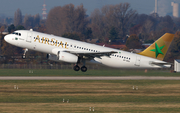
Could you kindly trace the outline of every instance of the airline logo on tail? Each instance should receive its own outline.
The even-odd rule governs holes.
[[[165,34],[151,45],[146,49],[140,53],[138,54],[145,56],[151,57],[156,59],[163,60],[165,56],[172,41],[174,37],[174,34],[166,33]]]
[[[155,43],[155,49],[153,49],[149,50],[155,52],[156,57],[156,59],[159,54],[160,54],[164,55],[162,51],[161,51],[164,47],[166,45],[164,45],[160,47],[156,44],[158,43]]]

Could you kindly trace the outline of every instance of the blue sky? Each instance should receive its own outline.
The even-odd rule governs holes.
[[[145,14],[149,14],[154,11],[155,1],[156,0],[45,0],[45,2],[47,6],[47,11],[56,6],[63,6],[70,3],[74,4],[76,6],[82,4],[83,4],[85,9],[87,9],[87,14],[90,15],[92,11],[97,8],[100,8],[105,5],[112,4],[116,4],[124,2],[128,2],[131,4],[131,8],[137,10],[138,13],[140,14],[144,13]],[[27,14],[31,14],[33,15],[39,13],[41,15],[43,6],[42,5],[44,2],[44,0],[1,0],[0,3],[0,15],[4,14],[4,15],[13,17],[14,15],[14,13],[18,8],[21,9],[23,15]],[[179,2],[180,4],[180,0],[158,0],[158,12],[160,16],[164,16],[168,13],[172,12],[172,8],[171,3],[173,1]]]

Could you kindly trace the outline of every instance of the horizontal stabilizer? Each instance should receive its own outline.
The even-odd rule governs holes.
[[[151,64],[163,67],[168,67],[166,66],[171,67],[172,65],[172,63],[162,62],[152,62],[149,64]]]

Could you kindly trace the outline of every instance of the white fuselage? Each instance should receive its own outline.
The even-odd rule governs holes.
[[[82,53],[91,53],[102,52],[113,51],[118,52],[109,56],[111,57],[105,56],[101,56],[101,58],[95,57],[94,58],[95,61],[105,65],[108,66],[116,68],[155,68],[170,67],[170,65],[158,66],[159,65],[150,64],[153,62],[162,63],[166,63],[166,62],[152,58],[124,51],[101,46],[84,42],[74,40],[57,36],[37,32],[33,31],[24,30],[20,30],[15,32],[18,34],[10,34],[5,36],[5,41],[6,41],[11,44],[16,46],[33,50],[46,53],[48,54],[52,54],[57,55],[57,50],[64,51],[76,51]]]

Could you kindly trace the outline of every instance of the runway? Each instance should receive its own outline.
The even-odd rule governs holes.
[[[25,76],[27,77],[19,76],[2,76],[1,75],[0,80],[180,80],[180,77],[171,77],[155,76],[119,76],[121,77],[113,76],[85,76],[87,77],[78,76],[74,77],[73,75],[73,77],[69,76],[68,77],[62,76],[63,77],[49,76]]]

